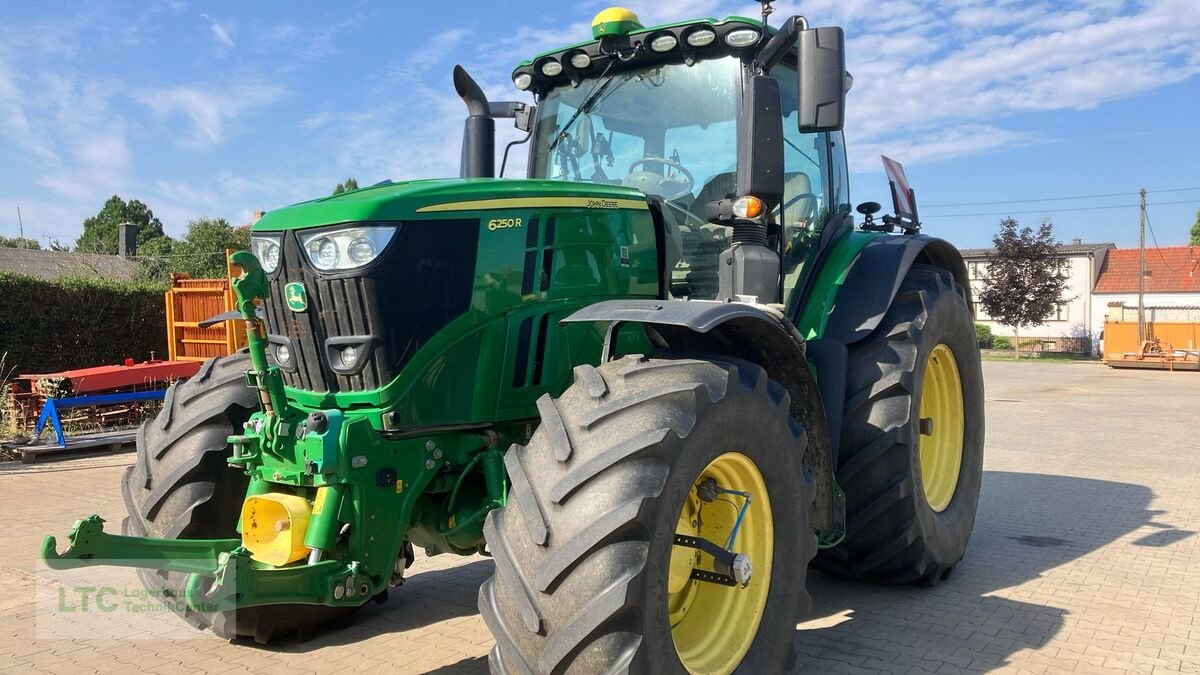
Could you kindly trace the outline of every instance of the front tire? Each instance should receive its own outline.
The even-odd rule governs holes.
[[[879,326],[864,341],[850,346],[846,401],[837,476],[846,496],[847,530],[845,542],[817,555],[816,566],[839,575],[879,583],[933,585],[948,577],[964,554],[974,524],[982,478],[984,437],[984,389],[978,346],[964,291],[947,270],[926,265],[913,265]]]
[[[647,358],[631,356],[598,367],[576,367],[574,384],[556,401],[544,396],[538,403],[543,422],[527,446],[510,449],[505,459],[512,486],[507,507],[490,514],[484,531],[496,562],[496,574],[481,587],[479,606],[496,642],[488,660],[495,673],[582,673],[779,672],[792,665],[794,628],[811,604],[805,588],[806,568],[817,544],[806,518],[812,489],[801,464],[807,436],[789,414],[789,395],[757,365],[727,359]],[[723,493],[732,506],[700,498],[698,488],[708,477],[724,488],[752,493],[732,550],[749,554],[754,570],[747,588],[733,588],[691,578],[692,570],[713,571],[711,556],[674,544],[676,532],[724,544],[742,498]]]
[[[227,441],[258,408],[258,394],[246,384],[245,372],[251,368],[249,354],[242,353],[206,361],[196,375],[169,388],[159,416],[144,423],[138,431],[136,462],[123,474],[122,491],[128,515],[122,522],[122,535],[174,539],[239,538],[236,528],[249,479],[242,471],[226,464],[233,451]],[[308,638],[319,625],[353,610],[319,605],[281,605],[248,608],[222,614],[201,613],[184,608],[179,616],[198,629],[208,629],[225,638],[250,637],[263,644],[278,637]],[[150,591],[181,600],[188,575],[174,572],[138,569],[140,579]]]

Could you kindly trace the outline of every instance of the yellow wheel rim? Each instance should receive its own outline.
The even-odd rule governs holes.
[[[958,367],[953,352],[944,344],[938,344],[931,352],[925,370],[920,408],[920,425],[919,448],[922,484],[927,502],[933,511],[942,512],[949,506],[956,489],[961,468],[964,440],[964,410],[962,386]]]
[[[682,664],[690,673],[730,673],[739,665],[751,646],[766,606],[773,560],[774,533],[771,506],[764,479],[754,462],[740,453],[730,452],[715,458],[697,477],[681,509],[676,532],[709,540],[723,547],[734,526],[744,498],[734,495],[720,495],[717,501],[701,502],[696,487],[709,477],[723,488],[750,493],[752,497],[732,547],[733,552],[749,556],[753,570],[748,587],[731,587],[690,579],[693,568],[713,572],[713,557],[692,548],[673,546],[668,576],[668,608],[674,644]]]

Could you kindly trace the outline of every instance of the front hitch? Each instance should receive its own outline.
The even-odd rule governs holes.
[[[144,538],[109,534],[103,531],[104,520],[96,514],[76,521],[68,539],[68,549],[60,555],[55,536],[45,536],[42,547],[42,559],[49,568],[59,570],[105,565],[165,570],[193,574],[212,575],[220,566],[220,556],[241,547],[241,541],[236,539],[185,540]]]
[[[253,606],[287,604],[320,604],[332,606],[359,606],[373,595],[377,584],[357,563],[347,564],[332,560],[284,567],[264,567],[252,561],[249,553],[238,539],[190,540],[142,538],[108,534],[103,531],[104,520],[95,514],[76,521],[69,538],[68,550],[59,554],[54,536],[48,536],[43,540],[42,557],[49,569],[64,570],[103,565],[163,570],[189,574],[184,593],[188,606],[194,610],[205,612],[232,611]]]

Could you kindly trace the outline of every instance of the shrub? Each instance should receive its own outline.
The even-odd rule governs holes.
[[[53,372],[66,369],[121,363],[128,357],[140,361],[148,359],[152,350],[162,359],[167,353],[164,294],[165,288],[157,285],[86,279],[46,280],[0,272],[0,353],[8,353],[7,363],[21,373]]]
[[[993,349],[999,349],[1008,350],[1012,348],[1012,344],[1009,338],[1000,336],[993,337],[992,346]]]
[[[993,335],[990,326],[977,323],[975,325],[975,330],[978,344],[980,348],[987,349],[992,347],[993,341]]]

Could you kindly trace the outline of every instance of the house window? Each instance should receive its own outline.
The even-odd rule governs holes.
[[[1057,272],[1059,277],[1064,278],[1070,277],[1072,269],[1072,261],[1069,259],[1059,259],[1056,263]]]
[[[1058,303],[1046,318],[1047,321],[1064,321],[1068,320],[1068,307],[1066,303]]]
[[[969,279],[984,279],[987,275],[987,262],[973,261],[968,263],[969,273]]]
[[[972,303],[976,320],[991,320],[982,302],[976,301]]]

